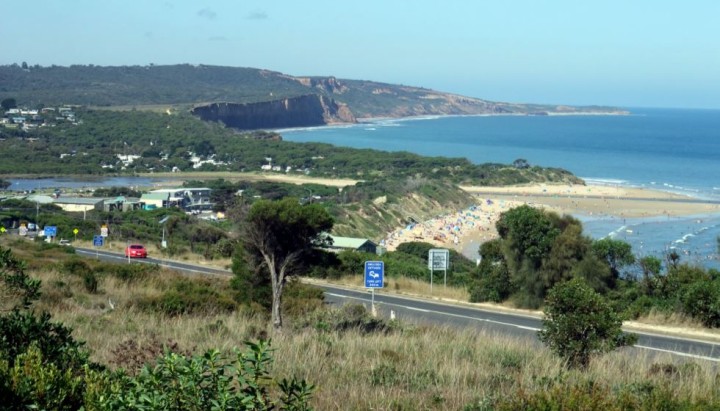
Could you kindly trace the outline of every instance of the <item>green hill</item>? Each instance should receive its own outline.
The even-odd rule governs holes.
[[[321,95],[348,107],[355,118],[376,117],[399,117],[420,115],[469,114],[545,114],[555,112],[621,112],[613,107],[579,107],[501,103],[435,91],[423,88],[388,84],[371,81],[337,79],[333,77],[298,77],[261,69],[184,64],[161,66],[127,66],[107,67],[91,65],[53,66],[48,67],[34,66],[24,69],[16,64],[0,66],[0,100],[13,97],[19,105],[31,107],[67,104],[118,108],[135,107],[171,106],[189,108],[214,102],[253,103],[273,101],[310,95]]]

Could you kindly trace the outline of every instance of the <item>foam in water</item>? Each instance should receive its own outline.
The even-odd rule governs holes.
[[[428,156],[464,157],[475,163],[512,163],[515,159],[524,158],[534,165],[564,168],[585,179],[588,183],[627,187],[645,187],[720,202],[720,140],[716,137],[720,126],[720,110],[631,109],[631,116],[468,116],[444,117],[428,116],[421,119],[375,119],[374,123],[355,128],[292,132],[282,136],[289,141],[317,141],[359,148],[372,148],[390,151],[406,151]],[[720,233],[714,225],[720,223],[719,213],[698,224],[694,218],[622,219],[607,219],[588,221],[585,231],[595,238],[612,235],[633,245],[633,250],[640,255],[662,255],[675,245],[685,260],[710,259],[717,267],[717,237]],[[696,237],[686,237],[686,244],[673,242],[692,232]],[[373,133],[365,131],[366,126],[378,128]]]

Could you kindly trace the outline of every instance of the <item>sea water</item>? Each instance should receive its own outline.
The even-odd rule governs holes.
[[[519,158],[525,159],[533,165],[565,168],[591,183],[648,188],[684,194],[713,201],[720,201],[720,110],[630,109],[630,116],[599,115],[535,116],[468,116],[430,117],[400,120],[379,119],[348,126],[282,130],[283,138],[288,141],[329,143],[341,146],[396,151],[407,151],[430,156],[464,157],[475,163],[510,163]],[[720,214],[695,216],[621,219],[580,216],[587,234],[595,238],[611,237],[629,242],[638,256],[655,255],[662,258],[671,250],[678,252],[684,260],[720,269],[717,258],[718,245],[716,239],[720,233]]]

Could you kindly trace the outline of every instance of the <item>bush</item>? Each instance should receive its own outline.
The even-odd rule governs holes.
[[[272,391],[269,382],[274,380],[269,372],[272,359],[269,342],[247,343],[248,352],[237,351],[231,357],[211,349],[201,356],[188,356],[167,352],[157,359],[155,366],[147,366],[134,378],[120,378],[120,384],[104,384],[104,395],[95,395],[95,408],[102,409],[192,410],[263,410],[278,409],[298,411],[310,410],[308,403],[315,388],[304,380],[282,378],[277,384],[279,392]]]
[[[94,272],[89,271],[82,274],[83,285],[87,292],[92,293],[92,294],[97,293],[98,289],[99,283],[98,279]]]
[[[487,270],[481,272],[481,278],[477,280],[469,287],[470,297],[470,302],[484,302],[488,301],[498,303],[503,301],[509,297],[511,292],[511,288],[510,275],[505,264],[503,263],[491,267]]]
[[[674,394],[668,385],[661,385],[648,381],[615,387],[593,381],[581,380],[562,384],[556,383],[544,390],[531,391],[527,390],[519,390],[511,395],[492,400],[482,408],[474,408],[466,407],[467,410],[479,410],[483,409],[504,411],[527,410],[677,410],[704,410],[717,409],[719,405],[716,399],[708,402],[702,400],[694,401],[690,398],[680,398]]]
[[[72,258],[62,262],[60,270],[62,273],[79,276],[83,274],[92,270],[89,265],[85,260],[78,258]]]
[[[2,398],[2,409],[23,410],[30,409],[53,410],[75,410],[83,407],[85,386],[83,377],[76,375],[78,370],[74,370],[61,363],[48,362],[41,349],[36,344],[31,344],[24,352],[18,355],[11,364],[0,355],[0,398]]]
[[[334,332],[358,331],[364,334],[375,333],[382,333],[384,334],[392,332],[399,328],[399,324],[394,321],[389,321],[371,316],[367,311],[363,305],[355,304],[357,305],[346,305],[339,309],[331,310],[319,310],[304,318],[299,320],[295,325],[299,328],[314,328],[319,331]]]
[[[72,330],[59,323],[50,322],[50,314],[44,313],[37,317],[31,312],[23,312],[16,310],[0,318],[0,354],[10,364],[14,364],[16,358],[29,350],[32,345],[39,351],[44,362],[57,364],[65,369],[79,370],[84,365],[88,363],[89,354],[83,349],[84,343],[75,341],[71,335]]]
[[[234,311],[237,306],[236,302],[227,294],[223,293],[217,289],[208,281],[184,279],[180,279],[171,285],[171,289],[157,297],[149,297],[138,302],[139,307],[152,311],[156,311],[168,315],[199,314],[225,313]]]
[[[682,297],[683,311],[687,314],[700,321],[707,327],[720,327],[720,281],[717,280],[713,282],[699,281],[688,286]]]
[[[139,282],[147,278],[158,270],[158,266],[151,264],[127,264],[103,263],[96,267],[95,273],[110,275],[129,284]]]
[[[114,365],[118,366],[131,375],[137,375],[145,365],[151,364],[167,352],[172,352],[187,356],[191,355],[190,350],[182,350],[179,346],[177,342],[170,340],[163,342],[153,336],[150,340],[143,343],[138,343],[135,339],[126,340],[119,344],[116,348],[112,350],[112,357],[109,362]]]
[[[622,333],[622,320],[611,308],[604,298],[593,290],[581,280],[576,279],[559,284],[550,290],[544,311],[543,328],[539,333],[540,340],[548,346],[551,350],[564,359],[569,367],[584,369],[588,366],[592,355],[608,352],[618,347],[634,343],[636,336]]]
[[[292,280],[287,283],[284,289],[283,295],[282,306],[283,313],[293,317],[303,316],[319,309],[323,306],[324,296],[323,290],[314,286],[304,284],[298,281]]]

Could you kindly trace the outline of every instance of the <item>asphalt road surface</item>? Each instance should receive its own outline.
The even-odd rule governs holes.
[[[375,292],[374,300],[380,315],[388,317],[392,314],[401,320],[418,323],[446,325],[460,327],[471,327],[500,335],[537,340],[537,333],[542,327],[541,320],[534,316],[482,309],[463,305],[450,304],[423,298],[415,298],[386,294],[379,290]],[[705,360],[720,363],[720,343],[691,338],[628,330],[638,335],[638,341],[633,348],[654,353],[666,353],[692,359]],[[229,271],[155,258],[129,260],[121,254],[97,250],[76,248],[76,253],[83,256],[117,262],[124,261],[131,263],[150,263],[187,273],[205,275],[232,275]],[[349,302],[365,304],[369,309],[371,297],[370,291],[361,291],[327,285],[319,285],[325,290],[326,302],[333,305],[342,305]]]

